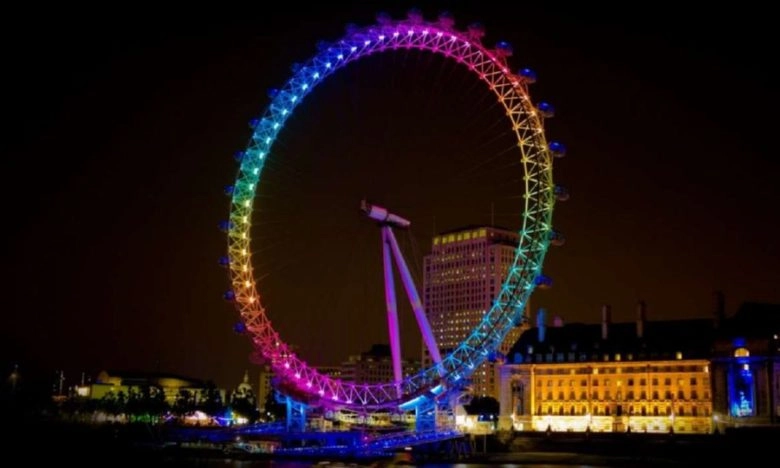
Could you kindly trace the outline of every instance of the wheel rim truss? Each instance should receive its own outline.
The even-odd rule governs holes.
[[[247,332],[289,391],[303,400],[316,401],[327,406],[351,408],[358,411],[376,409],[410,409],[457,386],[499,346],[506,335],[522,318],[524,307],[535,287],[550,241],[551,223],[555,197],[552,176],[552,157],[545,139],[542,117],[531,102],[524,78],[509,71],[504,49],[488,49],[481,44],[479,34],[454,30],[448,22],[400,21],[386,20],[377,25],[351,29],[343,39],[318,46],[319,52],[307,63],[293,68],[293,76],[280,90],[271,94],[272,100],[262,117],[253,121],[253,134],[246,150],[241,154],[239,171],[233,191],[228,231],[229,267],[234,299]],[[341,381],[319,373],[294,354],[273,328],[260,299],[251,264],[250,234],[253,203],[264,163],[279,132],[294,109],[314,87],[337,70],[358,59],[386,51],[399,49],[413,49],[441,54],[458,62],[477,75],[495,95],[504,108],[516,137],[524,172],[524,186],[522,222],[514,262],[495,300],[481,322],[462,343],[437,366],[429,367],[402,381],[400,399],[394,382],[366,386]]]

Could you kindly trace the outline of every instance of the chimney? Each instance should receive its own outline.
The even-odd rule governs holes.
[[[602,305],[602,340],[607,340],[608,336],[608,331],[609,325],[611,321],[611,305]]]
[[[722,291],[715,291],[713,295],[713,323],[715,328],[718,328],[725,317],[725,299],[724,295]]]
[[[546,311],[543,307],[538,310],[537,317],[538,339],[539,344],[540,343],[544,342],[546,329]]]
[[[558,328],[563,327],[563,319],[559,316],[555,316],[553,319],[553,327],[557,327]]]
[[[640,300],[637,305],[637,313],[636,326],[637,338],[642,339],[644,335],[644,330],[646,319],[646,305],[644,301]]]

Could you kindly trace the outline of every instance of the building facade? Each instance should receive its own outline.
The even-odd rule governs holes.
[[[732,318],[720,320],[721,326],[717,327],[712,356],[714,407],[714,423],[719,432],[731,427],[777,425],[780,411],[780,305],[752,303],[744,303]]]
[[[713,397],[711,387],[710,345],[713,327],[710,319],[646,322],[644,304],[639,303],[636,323],[612,323],[609,305],[602,309],[602,324],[572,324],[547,327],[544,309],[539,311],[536,327],[525,332],[512,349],[508,363],[501,370],[501,427],[518,430],[553,431],[655,432],[708,433],[712,431]]]
[[[639,302],[636,323],[612,323],[609,306],[602,308],[602,324],[573,324],[548,327],[543,309],[537,316],[537,326],[525,332],[510,352],[509,362],[501,368],[500,427],[506,429],[541,431],[608,431],[706,433],[737,427],[777,425],[780,408],[780,339],[780,305],[744,303],[733,317],[725,318],[722,296],[716,296],[716,308],[712,318],[646,322],[644,304]]]
[[[394,380],[392,360],[390,346],[382,344],[375,344],[367,351],[358,355],[350,356],[347,361],[343,362],[339,370],[339,379],[359,384],[375,384],[391,382]],[[401,364],[404,378],[410,377],[419,371],[419,362],[408,360],[402,360]]]
[[[464,340],[480,323],[497,295],[514,261],[519,239],[516,232],[493,227],[480,226],[464,228],[434,236],[431,253],[425,257],[423,294],[424,308],[436,342],[442,355],[448,354]],[[498,396],[497,362],[485,362],[471,375],[471,389],[474,396]],[[507,336],[499,351],[504,356],[520,335],[522,328],[519,323]],[[427,349],[423,346],[422,363],[427,368],[432,362]]]
[[[224,389],[218,389],[201,380],[176,375],[155,373],[108,371],[103,370],[99,373],[95,380],[89,387],[88,396],[93,399],[101,399],[113,395],[117,395],[121,393],[126,396],[133,392],[138,392],[149,387],[153,392],[162,391],[166,403],[174,405],[181,392],[186,390],[196,402],[204,400],[207,396],[208,392],[213,390],[219,392],[221,401],[225,401],[226,393]]]

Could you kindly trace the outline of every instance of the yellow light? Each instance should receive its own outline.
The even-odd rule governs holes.
[[[245,284],[245,287],[249,288],[251,286],[251,282],[248,280],[246,280],[244,284]]]
[[[253,303],[255,302],[255,298],[254,296],[250,296],[249,299],[249,303]]]
[[[247,216],[243,216],[242,219],[242,220],[245,224],[248,220],[248,217]]]
[[[242,249],[241,252],[241,254],[245,256],[246,254],[247,256],[247,251],[246,249]]]
[[[242,271],[247,272],[248,270],[248,269],[247,265],[243,265],[242,267]]]
[[[251,200],[245,200],[244,205],[245,207],[249,207],[251,202],[249,201]]]

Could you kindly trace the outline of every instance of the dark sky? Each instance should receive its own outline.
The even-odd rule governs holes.
[[[378,10],[402,16],[409,5],[418,5],[429,19],[443,9],[453,11],[460,27],[477,20],[487,27],[486,45],[508,39],[514,46],[513,67],[531,66],[541,78],[531,89],[533,100],[549,100],[559,111],[546,125],[548,138],[566,142],[570,156],[555,163],[555,179],[572,191],[571,201],[556,205],[555,225],[567,235],[567,245],[550,251],[544,269],[556,281],[553,289],[535,292],[531,303],[569,321],[597,321],[601,304],[612,303],[614,320],[632,320],[637,299],[647,300],[650,319],[702,317],[710,313],[713,290],[724,290],[730,312],[745,300],[780,302],[780,249],[777,244],[778,164],[774,138],[777,129],[776,42],[768,11],[745,2],[690,12],[657,2],[610,9],[589,4],[576,7],[481,2],[435,3],[361,2],[351,6],[281,7],[279,11],[226,7],[170,12],[126,6],[111,11],[43,10],[7,14],[2,30],[4,136],[1,141],[4,226],[0,364],[21,363],[22,369],[96,373],[103,368],[171,371],[234,386],[251,365],[249,340],[231,330],[238,313],[220,298],[229,281],[218,263],[227,243],[217,224],[228,215],[229,202],[221,190],[237,175],[232,153],[244,147],[251,133],[246,123],[268,105],[266,89],[283,85],[292,64],[310,58],[319,39],[337,40],[347,23],[369,24]],[[519,168],[506,150],[511,144],[497,106],[473,78],[450,63],[423,53],[383,55],[351,66],[321,85],[290,119],[263,176],[253,247],[269,314],[283,336],[314,363],[331,363],[385,339],[378,230],[356,212],[360,196],[387,204],[413,220],[413,230],[398,235],[416,275],[433,232],[466,224],[490,222],[491,202],[496,224],[514,226]],[[402,318],[406,354],[414,357],[419,340],[405,308]]]

